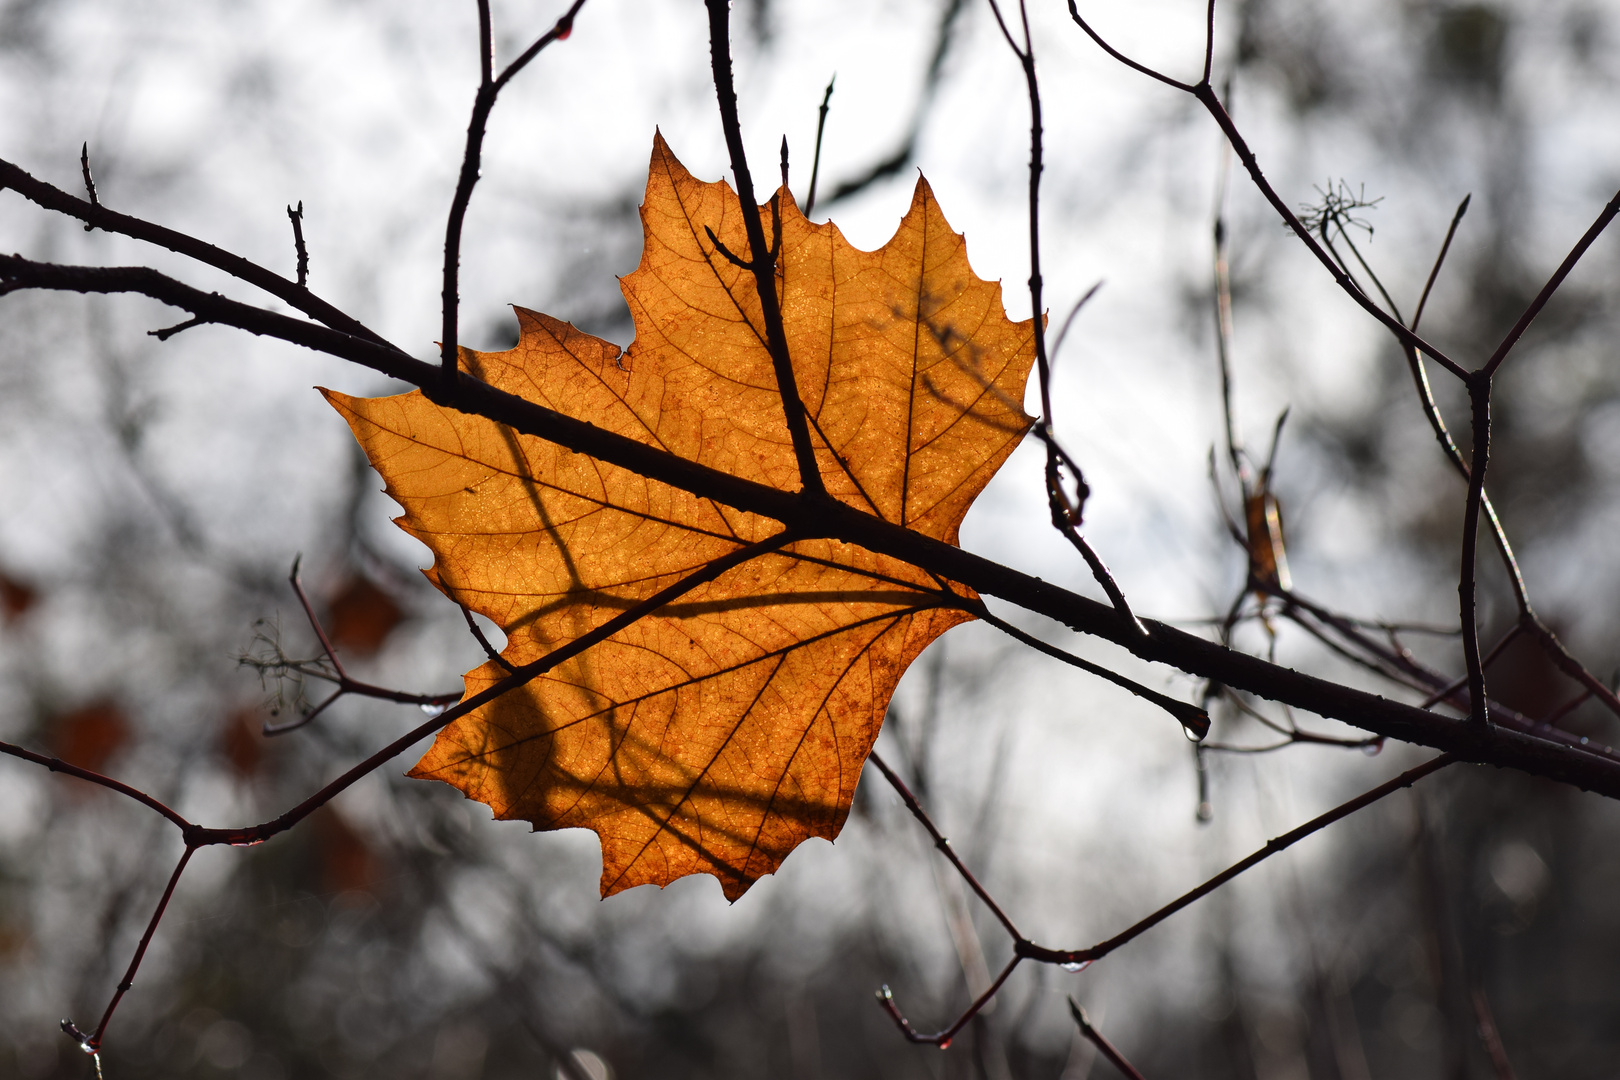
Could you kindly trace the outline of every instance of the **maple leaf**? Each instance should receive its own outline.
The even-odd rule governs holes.
[[[501,658],[466,675],[471,696],[728,555],[739,563],[588,649],[448,725],[410,775],[448,781],[504,818],[528,819],[537,829],[592,828],[602,840],[602,894],[707,871],[733,900],[809,836],[836,837],[901,673],[935,637],[970,617],[976,595],[895,559],[832,539],[783,535],[783,526],[430,401],[420,391],[374,400],[327,392],[406,512],[397,522],[434,552],[430,578],[452,598],[495,621],[508,636]],[[769,231],[779,222],[778,294],[792,362],[828,495],[892,522],[952,544],[968,507],[1029,426],[1019,404],[1033,357],[1032,324],[1007,320],[997,284],[980,281],[922,179],[895,237],[875,253],[854,249],[833,225],[808,222],[784,189],[761,211]],[[657,137],[642,215],[646,243],[639,267],[621,282],[637,332],[627,351],[549,317],[518,308],[520,342],[507,353],[462,352],[466,369],[496,387],[716,469],[794,492],[801,483],[751,273],[726,256],[748,251],[740,203],[727,184],[695,180]]]

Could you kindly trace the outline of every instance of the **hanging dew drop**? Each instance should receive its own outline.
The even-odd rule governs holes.
[[[1072,961],[1060,964],[1061,969],[1067,972],[1076,973],[1083,971],[1090,966],[1090,961]]]
[[[422,703],[419,707],[423,713],[430,717],[437,716],[444,712],[446,707],[444,705],[435,703]]]

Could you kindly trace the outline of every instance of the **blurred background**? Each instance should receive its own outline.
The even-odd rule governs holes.
[[[594,834],[532,834],[441,785],[404,780],[412,750],[289,834],[252,851],[205,849],[194,861],[106,1040],[108,1077],[427,1078],[589,1077],[1080,1077],[1111,1075],[1067,1017],[1071,994],[1148,1077],[1502,1077],[1478,1031],[1489,1016],[1517,1076],[1620,1076],[1620,806],[1512,773],[1459,766],[1302,844],[1083,973],[1026,965],[947,1053],[906,1044],[871,997],[885,982],[919,1028],[946,1025],[1010,954],[1007,938],[948,872],[883,779],[869,769],[841,839],[807,844],[733,906],[707,876],[599,900]],[[314,654],[315,642],[285,579],[294,559],[351,672],[407,691],[450,691],[481,656],[454,609],[416,573],[429,556],[388,522],[396,510],[314,385],[373,395],[401,388],[358,368],[217,327],[149,338],[181,317],[143,299],[16,293],[0,301],[0,737],[117,775],[213,826],[266,820],[423,717],[416,709],[347,699],[292,736],[258,735],[322,694],[240,661]],[[419,356],[434,356],[443,227],[477,75],[472,2],[0,0],[0,156],[71,191],[86,140],[103,203],[200,236],[291,276],[287,205],[303,202],[313,289]],[[1341,185],[1362,198],[1360,248],[1408,313],[1462,196],[1473,198],[1424,320],[1434,341],[1476,364],[1620,183],[1620,4],[1607,1],[1250,0],[1220,6],[1215,57],[1239,123],[1286,201],[1307,207]],[[1100,280],[1056,358],[1055,427],[1093,485],[1086,529],[1140,612],[1194,626],[1222,615],[1244,585],[1245,553],[1228,538],[1209,472],[1221,431],[1210,233],[1229,162],[1197,104],[1110,61],[1048,0],[1031,10],[1047,111],[1044,247],[1053,326]],[[879,746],[1025,932],[1046,945],[1077,948],[1108,936],[1276,834],[1430,756],[1406,746],[1209,755],[1206,822],[1192,748],[1162,713],[976,625],[951,631],[906,676]],[[1396,346],[1346,300],[1236,171],[1227,182],[1237,420],[1258,456],[1287,406],[1275,477],[1298,591],[1361,617],[1454,626],[1462,487],[1435,447]],[[922,169],[982,278],[1003,280],[1011,316],[1027,318],[1026,89],[986,6],[971,0],[737,0],[734,51],[754,171],[768,176],[785,133],[802,202],[824,86],[836,73],[815,212],[867,249],[887,241]],[[699,0],[589,0],[574,30],[509,88],[496,112],[463,248],[464,343],[496,349],[515,341],[514,302],[624,343],[633,332],[615,281],[639,259],[638,205],[655,126],[698,177],[726,173]],[[1620,237],[1597,243],[1503,371],[1490,482],[1541,614],[1604,679],[1620,666],[1620,325]],[[181,850],[174,828],[107,792],[0,759],[0,1077],[89,1077],[93,1064],[56,1029],[61,1016],[94,1025]],[[979,501],[962,532],[966,547],[1093,595],[1095,584],[1047,521],[1039,455],[1024,447]],[[157,268],[280,311],[279,303],[176,257],[77,226],[0,192],[0,245],[41,259]],[[1095,6],[1095,25],[1127,53],[1190,80],[1201,61],[1202,5],[1188,0]],[[1492,670],[1494,695],[1532,716],[1550,713],[1572,690],[1535,650],[1515,645]],[[1274,641],[1250,624],[1236,641],[1302,668],[1395,693],[1283,622]],[[1189,700],[1200,684],[1026,618],[1029,630]],[[550,26],[559,2],[495,4],[501,57]],[[1275,741],[1255,720],[1219,707],[1215,739],[1244,747]],[[1515,614],[1499,566],[1483,570],[1488,635]],[[1456,637],[1409,637],[1428,662],[1460,672]],[[1608,744],[1615,719],[1588,706],[1560,723]],[[1436,375],[1440,403],[1466,432],[1464,397]]]

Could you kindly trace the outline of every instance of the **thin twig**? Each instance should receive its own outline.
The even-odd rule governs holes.
[[[1079,657],[1030,634],[994,615],[981,604],[973,609],[979,618],[1026,645],[1049,656],[1108,681],[1157,706],[1170,714],[1180,724],[1192,739],[1201,740],[1209,733],[1210,718],[1204,709],[1194,704],[1177,700],[1140,684],[1107,668]]]
[[[874,749],[868,756],[868,760],[876,767],[900,797],[907,808],[929,834],[935,846],[951,864],[964,881],[986,906],[1001,925],[1014,939],[1022,939],[1022,935],[997,902],[961,860],[948,840],[939,830],[908,787]]]
[[[8,742],[0,741],[0,753],[43,766],[49,771],[62,773],[111,790],[146,806],[172,822],[183,830],[191,827],[191,823],[177,812],[149,794],[122,782],[99,773],[73,764],[54,756],[39,753]]]
[[[99,1052],[107,1027],[121,999],[131,987],[140,965],[158,926],[161,921],[180,878],[196,848],[188,843],[176,865],[127,969],[105,1011],[95,1032],[86,1045],[91,1052]]]
[[[472,635],[492,662],[502,667],[509,673],[515,672],[516,668],[511,664],[495,650],[480,627],[476,623],[469,607],[464,602],[458,605]]]
[[[1130,1080],[1144,1080],[1141,1073],[1123,1056],[1117,1048],[1098,1031],[1090,1021],[1085,1011],[1071,996],[1067,999],[1072,1017],[1082,1033],[1112,1065]]]
[[[830,99],[833,93],[836,74],[828,82],[818,112],[818,119],[811,176],[804,213],[807,218],[812,214],[815,205],[824,130],[830,107]]]
[[[327,671],[316,663],[293,661],[266,662],[250,659],[244,660],[263,670],[289,671],[302,676],[314,677],[335,684],[335,690],[313,709],[292,720],[279,724],[263,723],[262,734],[269,737],[283,735],[308,725],[340,699],[349,695],[368,697],[400,704],[413,704],[429,708],[447,706],[461,699],[463,691],[455,691],[437,694],[415,694],[374,685],[354,678],[345,670],[302,585],[299,573],[300,556],[294,560],[289,582],[332,670]]]
[[[1470,192],[1460,202],[1449,225],[1443,242],[1427,278],[1411,322],[1411,328],[1415,331],[1421,319],[1440,271],[1444,263],[1461,221],[1468,209],[1471,201]]]
[[[1606,205],[1586,232],[1569,252],[1556,270],[1499,344],[1480,372],[1488,379],[1499,368],[1525,331],[1562,284],[1584,254],[1620,212],[1620,191]]]
[[[876,992],[876,998],[909,1042],[937,1046],[941,1049],[947,1049],[961,1029],[983,1010],[1021,961],[1021,957],[1015,954],[983,993],[979,995],[961,1015],[945,1029],[930,1035],[925,1035],[917,1032],[895,1004],[892,992],[886,984]]]
[[[1086,963],[1102,958],[1254,866],[1324,828],[1458,760],[1453,754],[1443,754],[1349,801],[1270,841],[1257,851],[1147,916],[1117,935],[1089,948],[1065,951],[1049,949],[1040,946],[1018,944],[1017,953],[1034,960],[1051,963]]]
[[[997,0],[987,0],[1006,43],[1019,61],[1025,79],[1030,111],[1030,155],[1027,186],[1027,211],[1030,260],[1029,289],[1041,411],[1035,430],[1047,448],[1046,478],[1053,526],[1075,547],[1127,626],[1146,638],[1148,630],[1135,615],[1119,586],[1098,554],[1077,531],[1085,494],[1089,491],[1079,467],[1066,453],[1060,456],[1075,478],[1079,495],[1076,506],[1067,505],[1058,470],[1060,452],[1055,435],[1051,391],[1051,368],[1046,344],[1039,214],[1040,184],[1044,166],[1042,104],[1026,0],[1019,0],[1022,44],[1016,39],[1006,23]]]
[[[1226,209],[1232,151],[1229,143],[1223,140],[1213,228],[1216,344],[1227,455],[1239,484],[1242,497],[1247,500],[1252,479],[1248,464],[1242,457],[1233,401],[1232,353],[1233,323],[1229,266]],[[1231,91],[1229,80],[1223,93],[1230,103]]]
[[[1482,987],[1475,986],[1471,994],[1471,1001],[1478,1025],[1478,1034],[1492,1064],[1497,1080],[1516,1080],[1515,1073],[1507,1056],[1487,997]]]
[[[166,341],[172,337],[188,329],[202,324],[204,320],[199,317],[194,317],[180,323],[164,328],[147,332],[149,336],[153,337],[160,341]]]
[[[1054,367],[1070,329],[1084,306],[1097,294],[1104,284],[1103,280],[1099,279],[1076,300],[1062,323],[1049,352],[1049,359]]]
[[[87,141],[82,144],[80,161],[82,178],[91,207],[99,207],[99,199],[91,170],[88,152],[88,145]],[[89,232],[95,227],[88,221],[84,227],[84,231]]]

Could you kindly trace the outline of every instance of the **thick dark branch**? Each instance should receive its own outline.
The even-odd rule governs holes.
[[[77,198],[33,176],[8,161],[0,160],[0,188],[10,188],[42,208],[84,221],[86,225],[159,246],[215,268],[276,297],[335,330],[390,348],[395,348],[381,336],[300,285],[250,261],[188,235]]]
[[[1499,725],[1488,730],[1306,674],[1225,647],[1163,623],[1147,621],[1151,636],[1144,638],[1109,606],[835,501],[815,501],[715,470],[497,390],[463,373],[459,378],[455,407],[724,505],[769,517],[811,535],[834,537],[895,558],[1122,646],[1138,656],[1379,734],[1453,753],[1459,759],[1508,767],[1620,798],[1620,758],[1600,747],[1566,745]],[[85,268],[36,263],[14,256],[0,256],[0,281],[13,286],[91,292],[139,292],[206,317],[209,321],[275,337],[360,364],[418,386],[435,385],[439,368],[368,341],[193,289],[146,268]]]
[[[750,249],[746,265],[753,275],[786,423],[799,467],[801,485],[807,494],[825,496],[825,489],[811,440],[803,402],[798,392],[776,287],[775,253],[766,239],[742,139],[731,63],[729,29],[729,0],[707,0],[712,70],[721,118]]]

